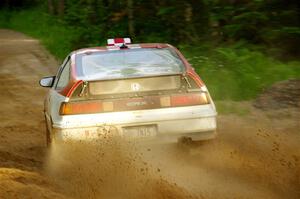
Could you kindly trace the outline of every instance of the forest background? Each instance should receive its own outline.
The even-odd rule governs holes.
[[[0,28],[5,28],[17,30],[40,40],[52,54],[61,60],[71,51],[80,48],[93,46],[106,45],[106,38],[125,37],[131,37],[134,43],[145,42],[155,42],[169,43],[179,48],[195,68],[210,89],[211,93],[216,100],[229,100],[234,101],[251,100],[264,90],[276,82],[289,79],[300,79],[300,5],[299,0],[164,0],[17,0],[1,0],[0,5]]]

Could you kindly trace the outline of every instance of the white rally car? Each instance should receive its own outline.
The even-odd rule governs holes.
[[[176,48],[168,44],[153,43],[131,44],[129,38],[120,38],[116,39],[109,39],[107,47],[100,47],[81,49],[73,52],[68,55],[60,67],[56,76],[46,77],[40,80],[41,86],[50,88],[45,100],[44,109],[47,127],[47,144],[57,140],[81,140],[98,139],[105,133],[116,133],[126,138],[135,138],[152,139],[164,142],[175,142],[180,138],[190,138],[194,140],[204,140],[214,138],[216,134],[216,111],[214,103],[205,85],[188,62]]]

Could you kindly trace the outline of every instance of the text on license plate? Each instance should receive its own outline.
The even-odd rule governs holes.
[[[148,125],[144,126],[140,126],[128,127],[123,128],[124,134],[124,136],[133,137],[151,137],[156,136],[157,132],[157,128],[156,125]]]

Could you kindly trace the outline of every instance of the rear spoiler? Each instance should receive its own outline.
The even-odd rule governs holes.
[[[117,78],[105,78],[97,79],[99,78],[95,79],[81,79],[81,81],[86,82],[103,81],[121,80],[130,79],[148,78],[152,77],[169,76],[173,76],[177,75],[186,76],[187,73],[186,72],[182,72],[180,73],[171,73],[156,75],[151,75],[135,76],[131,77]]]

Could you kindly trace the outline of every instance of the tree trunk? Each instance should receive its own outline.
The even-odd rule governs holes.
[[[53,0],[48,0],[48,13],[52,15],[54,14],[54,4]]]
[[[63,17],[64,16],[65,4],[65,0],[59,0],[58,3],[58,16]]]
[[[133,0],[127,0],[127,4],[128,18],[128,30],[130,37],[134,38],[135,36],[134,22],[133,9]]]

